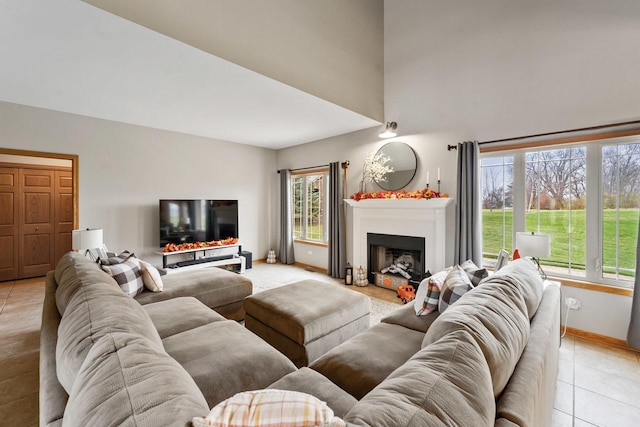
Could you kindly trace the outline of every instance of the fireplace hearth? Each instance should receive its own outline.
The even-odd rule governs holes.
[[[368,279],[370,283],[376,283],[375,278],[375,273],[387,274],[408,280],[409,283],[417,287],[424,276],[425,270],[425,238],[421,237],[394,235],[389,234],[367,233],[368,261]]]

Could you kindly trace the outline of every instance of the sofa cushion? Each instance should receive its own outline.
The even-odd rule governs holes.
[[[167,353],[183,366],[195,381],[211,407],[239,392],[265,388],[277,380],[295,370],[293,363],[285,356],[235,321],[226,320],[211,323],[165,338],[163,344]]]
[[[423,347],[430,345],[450,333],[460,330],[466,330],[476,339],[485,357],[491,372],[495,397],[500,394],[511,376],[528,340],[530,326],[523,297],[516,287],[500,283],[486,282],[466,294],[436,319],[424,336]]]
[[[196,299],[192,297],[180,297],[170,300],[147,304],[142,307],[149,315],[152,322],[156,328],[161,339],[201,326],[217,321],[222,321],[226,320],[225,318]]]
[[[214,267],[209,267],[188,271],[163,275],[163,292],[155,292],[145,291],[134,297],[138,302],[142,304],[168,300],[178,297],[192,296],[207,306],[214,309],[235,303],[240,303],[240,310],[243,299],[252,294],[252,282],[245,276]],[[244,311],[241,312],[240,320],[244,317]]]
[[[396,325],[385,323],[379,323],[336,347],[309,365],[310,367],[326,377],[355,398],[360,399],[388,376],[392,372],[404,363],[419,350],[425,333]]]
[[[492,391],[491,376],[482,352],[475,340],[467,331],[459,330],[443,337],[429,346],[422,349],[356,404],[344,418],[348,425],[369,426],[392,426],[396,427],[411,426],[493,426],[495,415],[495,404]]]
[[[507,385],[497,401],[496,425],[508,425],[504,421],[508,420],[519,426],[538,426],[551,425],[551,417],[554,405],[554,392],[557,380],[560,345],[560,324],[559,307],[561,303],[559,286],[553,284],[546,287],[543,294],[543,298],[535,315],[531,322],[530,336],[526,347]]]
[[[215,406],[206,418],[198,417],[193,418],[193,427],[272,427],[276,426],[289,427],[345,427],[344,421],[334,416],[333,412],[326,403],[309,394],[294,391],[267,389],[269,390],[258,390],[239,393]]]
[[[143,337],[122,333],[108,333],[99,339],[91,349],[80,369],[76,380],[71,391],[64,415],[63,424],[74,426],[117,425],[132,426],[160,426],[187,425],[193,417],[208,412],[207,403],[193,380],[181,366],[151,341]]]
[[[124,294],[117,288],[98,282],[83,285],[75,294],[67,306],[58,329],[58,340],[56,348],[57,371],[58,379],[67,392],[70,392],[73,382],[85,358],[93,344],[101,337],[112,332],[126,332],[146,337],[160,350],[162,350],[162,342],[149,316],[139,304]]]
[[[55,280],[58,285],[55,294],[56,305],[60,314],[63,315],[68,303],[80,287],[85,283],[102,283],[119,290],[117,282],[107,273],[101,270],[99,266],[84,256],[76,252],[67,252],[59,261],[54,273]]]
[[[270,389],[289,390],[301,392],[310,394],[325,402],[333,411],[337,417],[344,417],[349,410],[357,403],[357,400],[321,374],[307,367],[304,367],[285,376],[269,386]]]
[[[398,325],[425,333],[433,322],[440,314],[437,310],[431,313],[419,316],[416,316],[415,311],[412,304],[406,304],[393,311],[381,319],[381,322],[385,323]]]
[[[518,289],[523,296],[526,304],[528,317],[532,319],[536,312],[541,301],[544,287],[542,280],[536,266],[532,262],[525,258],[519,258],[497,272],[483,280],[481,283],[496,282],[508,283]]]

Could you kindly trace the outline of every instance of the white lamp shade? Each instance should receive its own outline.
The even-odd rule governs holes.
[[[527,232],[516,232],[516,247],[521,256],[528,256],[538,258],[547,258],[551,255],[550,240],[550,234]]]
[[[72,230],[72,248],[76,250],[82,251],[99,248],[103,247],[103,229],[81,229],[77,230]]]

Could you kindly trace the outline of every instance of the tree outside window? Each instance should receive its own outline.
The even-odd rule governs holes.
[[[563,277],[573,277],[620,286],[631,287],[635,278],[640,199],[640,141],[628,138],[569,145],[557,145],[552,148],[514,150],[481,155],[483,256],[486,264],[491,265],[501,248],[513,253],[513,237],[517,231],[533,231],[551,234],[551,257],[541,260],[548,274]]]

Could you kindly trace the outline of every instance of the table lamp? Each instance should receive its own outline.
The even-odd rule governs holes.
[[[529,256],[537,264],[538,270],[543,280],[547,280],[547,276],[541,267],[539,261],[540,258],[547,258],[551,255],[550,240],[550,234],[528,232],[516,232],[516,246],[521,256]]]
[[[84,251],[84,257],[89,253],[89,258],[95,261],[97,258],[91,250],[103,249],[103,229],[87,229],[72,230],[72,249],[77,250],[80,252]]]

